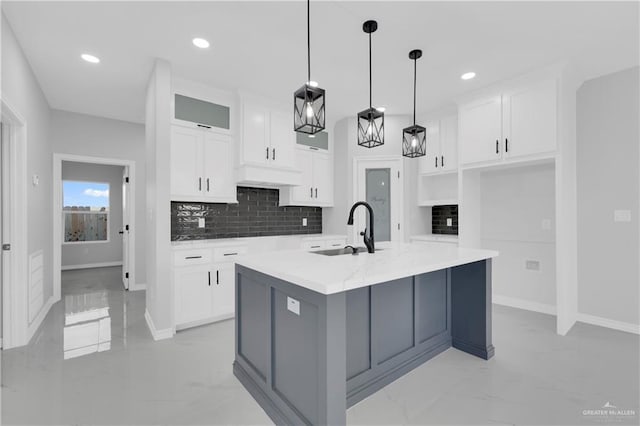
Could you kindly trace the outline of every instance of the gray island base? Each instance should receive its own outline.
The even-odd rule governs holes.
[[[353,405],[452,346],[457,349],[487,360],[495,354],[491,335],[491,258],[331,294],[323,294],[241,265],[236,265],[236,340],[234,374],[277,425],[346,425],[346,408]]]

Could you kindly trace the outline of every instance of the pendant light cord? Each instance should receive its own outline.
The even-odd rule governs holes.
[[[369,86],[370,98],[370,110],[372,107],[372,58],[371,37],[371,31],[369,34],[369,70],[370,82]]]
[[[310,0],[307,0],[307,24],[308,54],[308,77],[307,84],[309,84],[311,80],[310,73],[311,64],[310,57]]]
[[[414,78],[413,99],[413,124],[415,127],[416,123],[416,85],[417,63],[417,59],[418,58],[414,59]]]

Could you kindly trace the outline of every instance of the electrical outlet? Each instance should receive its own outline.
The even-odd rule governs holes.
[[[302,226],[305,227],[307,226],[307,218],[302,218]]]
[[[631,211],[629,210],[615,210],[614,213],[614,222],[630,222],[631,220]]]
[[[540,262],[536,260],[526,260],[526,266],[525,266],[527,270],[533,270],[538,271],[540,268]]]
[[[300,315],[300,302],[297,300],[290,297],[287,297],[287,309],[293,313],[297,315]]]
[[[204,228],[205,226],[205,218],[198,218],[198,227],[200,228]]]
[[[446,221],[446,225],[447,227],[451,227],[453,226],[452,222],[452,218],[447,218]]]

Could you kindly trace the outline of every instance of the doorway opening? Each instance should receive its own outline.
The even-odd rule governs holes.
[[[54,154],[54,245],[53,249],[54,275],[54,296],[61,297],[61,271],[95,268],[121,267],[121,280],[125,290],[135,290],[135,200],[133,184],[135,173],[135,165],[133,161],[59,154]]]
[[[403,190],[402,159],[397,157],[374,157],[370,158],[354,158],[354,201],[365,201],[371,205],[374,213],[375,242],[396,241],[403,241],[403,228],[401,224],[403,216]],[[359,241],[359,234],[366,228],[370,228],[369,218],[365,215],[363,210],[358,210],[354,218],[352,241]]]

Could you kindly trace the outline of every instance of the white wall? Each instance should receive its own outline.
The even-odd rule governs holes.
[[[40,176],[39,186],[27,185],[27,245],[29,254],[43,249],[44,257],[44,284],[43,293],[45,302],[53,295],[52,266],[52,243],[52,154],[50,130],[51,115],[48,103],[22,51],[4,14],[2,14],[1,33],[1,87],[3,99],[26,120],[27,148],[27,172],[25,178],[30,182],[33,175]]]
[[[357,157],[402,156],[402,129],[412,124],[410,116],[399,116],[385,115],[385,145],[370,149],[357,145],[357,125],[355,116],[339,120],[334,127],[334,208],[323,208],[323,232],[335,234],[341,234],[352,235],[346,224],[350,208],[355,201],[353,197],[353,159]],[[403,234],[406,241],[410,235],[425,234],[430,227],[430,216],[427,210],[417,206],[417,187],[418,159],[403,158],[404,176],[403,180],[404,200]]]
[[[638,268],[640,263],[638,214],[639,208],[639,99],[639,68],[635,67],[588,81],[577,92],[577,139],[578,207],[578,309],[579,313],[636,325],[640,324],[639,287],[640,278]],[[631,222],[614,222],[615,209],[631,210]]]
[[[145,107],[146,111],[145,129],[147,168],[146,173],[147,195],[146,212],[147,240],[146,260],[147,264],[147,289],[146,293],[147,319],[155,339],[171,337],[173,325],[173,294],[170,275],[171,254],[170,235],[170,216],[169,212],[170,200],[169,190],[170,184],[168,170],[169,170],[171,102],[171,69],[169,62],[157,60],[148,84]]]
[[[96,243],[97,242],[85,243],[79,242],[68,244],[62,244],[61,255],[61,264],[63,268],[91,264],[123,262],[122,237],[119,233],[123,226],[122,203],[122,179],[124,167],[119,166],[94,164],[62,161],[62,180],[108,183],[110,185],[109,192],[109,241]]]
[[[137,225],[136,234],[136,272],[135,279],[137,284],[146,284],[146,249],[147,245],[145,221],[146,187],[146,166],[144,125],[57,110],[53,110],[51,124],[53,151],[59,153],[135,161],[136,172],[135,193],[135,221]]]
[[[483,248],[494,249],[500,251],[500,256],[493,261],[493,294],[496,299],[503,297],[512,299],[524,306],[537,307],[544,311],[553,312],[556,302],[555,219],[555,168],[553,164],[530,166],[484,172],[480,176],[481,206],[481,243]],[[539,270],[530,270],[525,267],[527,260],[539,262]],[[549,228],[545,230],[544,221],[548,221]]]

